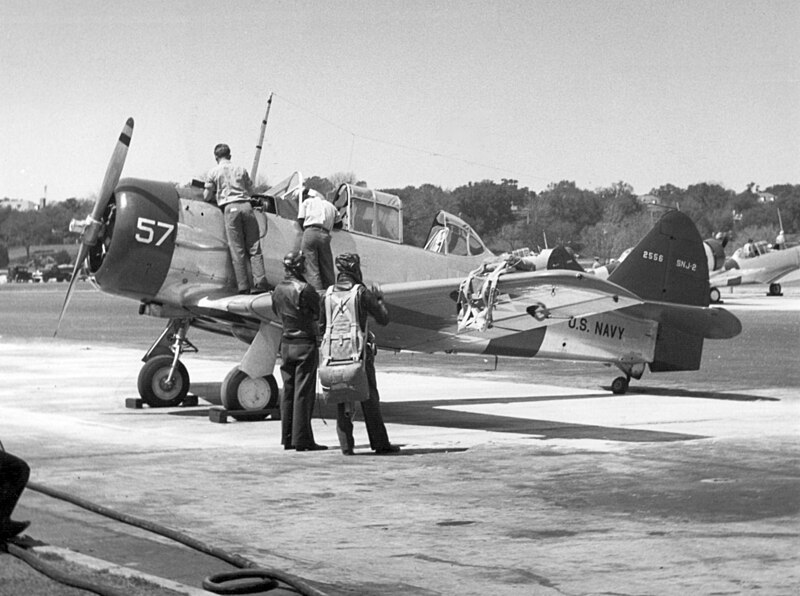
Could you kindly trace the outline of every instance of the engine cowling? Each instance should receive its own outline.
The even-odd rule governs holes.
[[[98,243],[91,248],[89,255],[89,267],[98,286],[106,292],[141,300],[151,299],[158,293],[168,273],[175,248],[178,221],[179,197],[176,188],[169,183],[127,178],[120,181],[103,216],[105,228]]]

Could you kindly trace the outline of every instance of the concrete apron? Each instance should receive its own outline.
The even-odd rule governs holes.
[[[152,520],[259,562],[326,585],[331,594],[516,594],[611,593],[675,594],[734,593],[760,589],[769,594],[790,594],[800,581],[796,552],[800,530],[797,519],[800,480],[796,469],[798,402],[792,389],[757,392],[746,402],[654,395],[612,396],[607,392],[537,385],[378,372],[390,440],[404,447],[401,456],[372,456],[361,419],[356,421],[356,457],[344,457],[337,451],[334,418],[313,420],[316,440],[333,448],[325,452],[295,453],[281,450],[277,421],[219,424],[208,422],[207,407],[127,410],[124,399],[135,396],[141,352],[60,342],[14,343],[0,342],[4,384],[0,396],[3,443],[31,464],[33,480],[135,516]],[[85,516],[26,492],[19,510],[34,521],[27,534],[57,547],[86,551],[90,544],[49,517],[51,510],[66,518]],[[207,392],[225,375],[231,364],[186,358],[194,386]],[[112,553],[114,562],[168,577],[169,569],[139,552]],[[208,564],[186,563],[177,580],[199,586]],[[114,533],[135,533],[115,526]]]

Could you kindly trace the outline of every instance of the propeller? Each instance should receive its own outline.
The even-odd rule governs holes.
[[[89,219],[89,223],[84,230],[82,240],[75,263],[67,292],[58,321],[54,336],[56,336],[66,310],[70,301],[79,270],[87,256],[90,248],[96,245],[103,230],[103,224],[101,219],[109,203],[120,178],[127,154],[132,135],[134,123],[133,118],[128,118],[114,149],[110,160],[96,201]]]

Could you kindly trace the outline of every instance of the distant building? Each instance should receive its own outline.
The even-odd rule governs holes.
[[[14,199],[6,197],[0,199],[0,208],[10,208],[17,211],[31,211],[36,210],[40,207],[34,202],[22,199]]]
[[[637,197],[640,202],[645,205],[662,205],[660,198],[654,195],[650,194],[642,195]]]
[[[756,194],[758,197],[758,203],[771,203],[775,201],[776,197],[774,194],[768,192],[762,191],[757,191]]]

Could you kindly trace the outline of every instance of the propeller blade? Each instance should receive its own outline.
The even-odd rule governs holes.
[[[78,276],[78,272],[80,269],[82,264],[88,253],[88,246],[84,244],[81,244],[78,252],[65,299],[61,310],[53,337],[56,337],[65,313],[72,296],[73,288]]]
[[[118,183],[126,158],[132,135],[134,123],[133,118],[128,118],[115,147],[107,168],[97,199],[90,217],[90,222],[84,232],[83,243],[88,246],[94,246],[98,239],[101,227],[101,218]]]
[[[89,223],[84,231],[82,241],[76,259],[67,293],[60,313],[54,337],[57,335],[61,323],[71,298],[78,272],[88,254],[90,248],[97,243],[102,227],[102,222],[101,218],[106,209],[120,178],[127,154],[132,135],[134,123],[133,118],[128,118],[115,146],[102,183],[101,188],[91,214]]]

